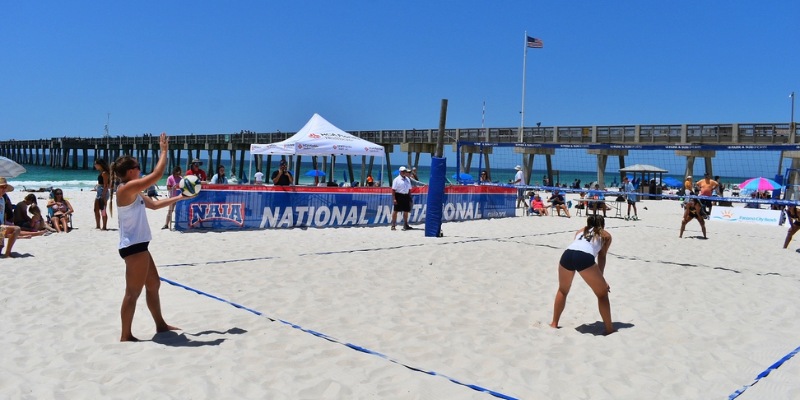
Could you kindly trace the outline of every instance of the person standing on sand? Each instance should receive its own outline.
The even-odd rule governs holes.
[[[693,177],[690,175],[685,178],[684,185],[684,189],[685,195],[693,195],[694,193],[694,188]]]
[[[714,190],[718,188],[719,186],[718,182],[712,179],[709,173],[705,173],[704,178],[697,182],[697,186],[699,187],[699,196],[706,196],[710,197],[714,195]],[[712,207],[712,201],[709,199],[704,199],[700,201],[703,207],[703,211],[706,218],[710,215]]]
[[[282,159],[279,163],[279,169],[273,172],[271,176],[271,180],[275,186],[290,186],[294,184],[294,179],[291,173],[288,169],[286,161]]]
[[[697,219],[701,226],[703,235],[703,238],[707,238],[706,233],[705,221],[702,212],[703,208],[698,199],[694,198],[690,198],[687,202],[684,207],[684,213],[682,222],[680,230],[679,238],[682,238],[685,228],[686,224],[693,219]]]
[[[150,174],[140,177],[140,164],[135,158],[126,155],[117,159],[111,167],[112,173],[122,181],[117,189],[116,201],[118,213],[120,238],[119,253],[125,262],[126,268],[125,276],[126,284],[125,292],[120,312],[122,327],[120,341],[139,341],[130,331],[138,298],[144,287],[147,305],[155,322],[157,332],[164,332],[179,329],[166,323],[162,315],[159,295],[160,281],[159,275],[148,247],[149,243],[152,238],[144,208],[155,209],[166,207],[186,198],[182,196],[154,200],[141,193],[148,187],[155,184],[163,175],[167,161],[168,140],[166,134],[162,133],[159,140],[160,152],[157,164]]]
[[[791,205],[786,209],[786,213],[789,218],[789,228],[783,247],[785,250],[788,246],[793,236],[800,228],[800,214],[797,209],[797,205]]]
[[[627,193],[626,197],[627,207],[627,215],[625,220],[638,220],[638,212],[636,207],[637,197],[636,190],[633,185],[629,180],[627,176],[624,176],[622,182],[622,191]],[[633,208],[634,213],[633,217],[630,216],[631,208]]]
[[[181,167],[177,166],[173,168],[172,174],[168,177],[166,182],[167,186],[168,193],[167,197],[173,197],[180,196],[181,192],[180,183],[182,179],[182,171]],[[166,218],[165,224],[161,229],[169,229],[172,219],[173,212],[174,212],[175,205],[174,203],[169,206]]]
[[[523,186],[525,185],[524,176],[521,166],[518,165],[514,167],[516,171],[514,179],[511,183],[517,187],[517,195],[516,208],[520,208],[520,203],[521,201],[526,210],[529,206],[525,199],[524,194],[525,190]]]
[[[402,229],[407,230],[413,229],[409,224],[409,213],[411,210],[412,199],[410,193],[412,185],[410,179],[405,175],[409,172],[405,166],[401,166],[399,169],[399,175],[393,180],[392,187],[392,192],[393,210],[391,222],[391,230],[396,230],[397,216],[398,212],[403,212],[403,217],[404,225]]]
[[[553,318],[550,326],[557,329],[560,317],[565,308],[566,302],[575,273],[577,271],[597,297],[599,310],[603,323],[606,336],[614,332],[611,316],[611,310],[609,296],[610,288],[603,276],[606,263],[607,253],[612,241],[612,236],[604,228],[604,217],[597,215],[589,215],[587,220],[586,226],[576,233],[573,241],[563,253],[559,262],[558,273],[559,286],[555,297]]]
[[[95,168],[99,173],[98,178],[98,183],[95,187],[96,193],[93,210],[96,222],[96,229],[107,230],[107,224],[108,216],[105,208],[107,203],[110,190],[110,169],[107,162],[103,159],[97,159],[94,164]],[[102,218],[102,228],[100,222]]]
[[[203,164],[201,160],[197,159],[193,159],[185,175],[196,175],[200,180],[202,184],[207,183],[207,176],[206,172],[199,166]]]

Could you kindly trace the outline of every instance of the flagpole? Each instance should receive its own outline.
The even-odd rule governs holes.
[[[488,135],[486,135],[485,122],[485,118],[486,104],[485,99],[482,104],[482,114],[481,129],[483,132],[485,136],[487,141],[488,141]]]
[[[522,101],[520,114],[521,116],[521,120],[518,133],[519,142],[523,142],[524,117],[525,99],[526,77],[526,67],[527,45],[527,31],[525,31],[523,41],[523,63],[522,86]]]

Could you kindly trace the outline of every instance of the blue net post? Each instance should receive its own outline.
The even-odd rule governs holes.
[[[430,178],[428,188],[427,204],[425,220],[425,237],[438,237],[442,236],[441,229],[443,213],[444,195],[444,191],[446,179],[446,158],[432,157]]]

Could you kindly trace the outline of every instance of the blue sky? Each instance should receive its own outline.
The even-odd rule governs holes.
[[[524,32],[543,40],[545,48],[528,50],[526,126],[637,124],[763,122],[789,122],[791,109],[790,92],[800,92],[800,30],[797,25],[799,1],[623,1],[601,2],[529,1],[313,1],[158,2],[2,1],[0,16],[0,140],[73,136],[101,136],[109,112],[111,135],[135,135],[165,131],[171,134],[296,131],[316,112],[344,130],[437,128],[441,98],[449,99],[448,128],[481,127],[482,103],[486,102],[486,126],[511,127],[519,126]]]

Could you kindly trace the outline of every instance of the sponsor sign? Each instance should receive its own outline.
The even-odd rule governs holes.
[[[198,196],[175,204],[175,230],[184,231],[196,229],[227,230],[307,227],[330,227],[387,225],[391,223],[392,199],[390,188],[365,188],[291,187],[232,185],[214,185],[213,187],[205,186]],[[516,188],[496,186],[450,186],[445,189],[443,212],[443,222],[509,217],[515,216]],[[412,223],[424,222],[427,209],[427,187],[413,188],[412,195],[413,203],[409,217]]]
[[[753,209],[740,207],[726,207],[716,206],[712,208],[710,219],[715,220],[731,222],[736,222],[753,223],[778,226],[781,214],[780,210]]]

